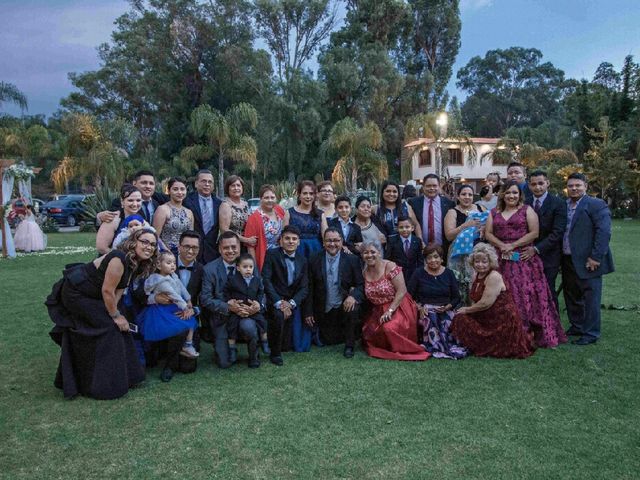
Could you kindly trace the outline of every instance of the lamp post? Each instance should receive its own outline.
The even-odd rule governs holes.
[[[436,120],[437,131],[436,148],[436,173],[440,178],[442,175],[442,144],[446,137],[447,133],[448,117],[446,112],[442,112],[437,115]]]

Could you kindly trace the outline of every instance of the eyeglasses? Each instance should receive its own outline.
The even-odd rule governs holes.
[[[187,251],[198,251],[200,247],[198,246],[194,246],[180,245],[180,249],[181,248]]]
[[[202,184],[209,185],[213,185],[214,183],[213,181],[209,180],[199,180],[198,182]]]
[[[144,246],[142,247],[155,249],[157,247],[157,243],[156,242],[152,242],[144,239],[138,239],[138,243],[139,242]]]
[[[334,193],[333,190],[327,189],[323,189],[318,192],[322,193]]]
[[[332,243],[339,243],[343,240],[339,239],[325,239],[324,242],[327,243],[331,244]]]

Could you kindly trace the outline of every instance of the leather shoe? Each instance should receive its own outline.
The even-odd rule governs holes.
[[[565,332],[566,335],[569,336],[582,336],[582,334],[577,330],[572,327],[569,327]]]
[[[596,337],[584,336],[583,336],[578,339],[571,342],[573,344],[583,346],[591,344],[596,343],[598,339]]]
[[[161,381],[166,383],[167,382],[171,381],[172,378],[174,373],[173,373],[172,369],[168,368],[164,368],[161,373],[160,377]]]
[[[271,356],[270,359],[271,363],[277,366],[283,366],[283,358],[280,356]]]
[[[249,361],[248,366],[251,368],[256,368],[260,366],[258,354],[258,350],[257,339],[253,338],[248,342],[248,347]]]
[[[354,351],[353,347],[346,346],[348,347],[345,347],[343,355],[347,358],[352,358],[354,355]]]

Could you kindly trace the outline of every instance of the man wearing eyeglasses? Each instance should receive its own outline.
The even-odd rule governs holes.
[[[202,245],[197,259],[205,264],[219,257],[217,242],[219,230],[219,209],[222,202],[214,193],[214,178],[212,172],[206,169],[202,169],[197,172],[194,184],[196,191],[189,194],[184,201],[184,206],[192,211],[194,215],[194,230],[202,237]]]
[[[358,256],[344,254],[342,236],[336,228],[330,227],[325,230],[323,241],[324,250],[317,253],[310,259],[309,270],[309,292],[303,307],[305,322],[310,328],[317,324],[322,342],[327,345],[345,343],[344,356],[350,359],[354,354],[354,346],[357,332],[360,322],[360,306],[364,299],[364,282]]]

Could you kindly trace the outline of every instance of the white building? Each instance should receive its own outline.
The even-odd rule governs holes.
[[[469,138],[475,148],[475,158],[471,155],[471,151],[466,142],[448,138],[440,141],[430,138],[420,138],[405,145],[405,151],[411,161],[410,178],[403,178],[403,184],[412,179],[417,183],[421,183],[423,178],[427,174],[436,172],[437,149],[440,148],[442,157],[446,166],[442,172],[442,176],[454,179],[456,183],[467,183],[472,185],[477,193],[482,186],[487,175],[493,172],[498,172],[502,178],[506,178],[507,163],[494,163],[494,159],[491,155],[500,139],[496,138]],[[404,171],[408,173],[408,169]]]

